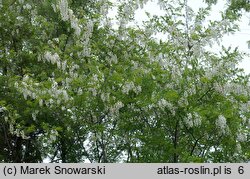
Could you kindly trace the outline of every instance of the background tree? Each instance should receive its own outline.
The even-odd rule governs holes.
[[[187,0],[173,1],[158,0],[158,4],[165,14],[161,16],[147,14],[149,20],[144,22],[144,26],[137,26],[133,23],[136,10],[146,4],[145,0],[123,2],[69,0],[31,1],[15,1],[7,0],[1,3],[0,46],[1,53],[0,74],[0,119],[1,123],[0,158],[1,162],[42,162],[45,158],[53,162],[82,162],[88,160],[92,162],[246,162],[250,158],[249,140],[249,90],[249,76],[245,75],[242,69],[236,67],[243,55],[236,49],[222,47],[219,54],[213,53],[207,47],[219,42],[223,35],[237,30],[236,22],[239,17],[233,16],[227,11],[222,13],[221,19],[216,21],[208,20],[213,5],[208,3],[206,7],[201,8],[196,12],[190,7]],[[117,16],[112,19],[108,13],[111,8],[118,8]],[[166,40],[158,40],[153,36],[160,33],[166,35]],[[117,27],[113,26],[112,22],[117,22]]]

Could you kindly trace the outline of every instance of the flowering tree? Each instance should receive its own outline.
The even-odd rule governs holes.
[[[16,1],[7,0],[0,3],[1,37],[0,92],[1,138],[0,159],[4,162],[41,162],[46,158],[53,162],[81,162],[87,160],[92,162],[243,162],[250,159],[249,136],[250,115],[249,110],[249,78],[236,66],[243,55],[236,49],[222,47],[219,54],[211,52],[208,47],[220,42],[223,35],[237,30],[236,18],[224,13],[219,21],[208,21],[212,6],[210,2],[196,12],[191,8],[186,0],[174,1],[158,1],[158,5],[166,13],[162,16],[157,16],[147,13],[148,19],[141,28],[133,24],[134,15],[136,10],[146,4],[148,0],[110,2],[106,0],[91,1],[74,0],[26,1],[22,0]],[[109,15],[110,8],[117,8],[118,14],[113,20]],[[163,34],[167,40],[154,39],[154,34]],[[113,26],[116,21],[117,27]]]

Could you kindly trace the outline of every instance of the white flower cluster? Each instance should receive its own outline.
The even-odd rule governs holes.
[[[160,10],[163,10],[167,8],[167,5],[165,1],[163,0],[158,0],[158,4],[157,2],[158,6],[159,4]]]
[[[75,31],[75,34],[78,35],[80,35],[81,31],[78,21],[78,20],[73,13],[74,12],[70,9],[69,9],[68,5],[68,1],[66,0],[60,0],[58,5],[62,20],[64,21],[68,21],[69,20],[71,24],[71,29],[72,27]]]
[[[238,95],[248,95],[247,92],[248,92],[246,88],[244,88],[244,86],[240,84],[232,83],[231,83],[226,86],[228,90],[229,91],[234,93]]]
[[[221,84],[215,83],[214,85],[214,89],[220,93],[226,95],[231,94],[229,93],[233,93],[239,95],[243,95],[247,96],[249,92],[248,91],[243,85],[231,82],[232,83],[227,83],[223,85]]]
[[[104,16],[105,18],[107,16],[109,8],[108,3],[108,1],[106,0],[102,0],[101,3],[100,14]]]
[[[232,26],[230,22],[230,20],[226,19],[222,19],[224,20],[218,21],[220,22],[216,21],[218,23],[215,25],[213,24],[209,24],[208,28],[205,30],[209,32],[206,36],[207,37],[201,38],[200,45],[204,47],[208,45],[211,47],[213,47],[214,42],[217,42],[215,43],[220,44],[221,38],[222,38],[224,34],[228,33],[228,29],[236,29],[236,26],[234,25]],[[210,22],[212,23],[212,21]]]
[[[215,83],[214,85],[214,89],[218,92],[222,94],[225,94],[226,92],[225,86],[221,85],[223,84]]]
[[[69,17],[71,24],[71,28],[75,30],[75,34],[79,36],[81,32],[81,29],[79,25],[78,20],[73,13],[73,12],[70,8],[69,10]]]
[[[26,136],[23,130],[21,130],[18,128],[14,129],[14,128],[13,124],[10,124],[9,129],[10,133],[16,135],[18,137],[22,137],[24,139],[28,139],[30,138]]]
[[[237,141],[242,142],[248,141],[247,140],[247,135],[242,133],[241,131],[237,136]]]
[[[209,79],[211,79],[218,74],[220,73],[218,72],[222,72],[220,70],[220,65],[206,69],[205,74],[205,76]]]
[[[124,104],[120,101],[118,101],[118,102],[114,104],[114,106],[110,108],[110,112],[112,115],[119,114],[119,111],[123,106],[124,108]]]
[[[24,77],[24,78],[21,84],[16,84],[15,87],[23,93],[24,99],[28,100],[27,99],[28,97],[39,100],[39,102],[38,103],[41,108],[44,105],[48,106],[48,107],[56,103],[59,104],[63,101],[67,102],[73,98],[70,98],[64,86],[59,88],[57,82],[55,82],[53,78],[52,78],[48,80],[52,82],[52,84],[51,88],[44,90],[39,90],[39,86],[37,83],[33,83],[28,77]],[[45,95],[50,95],[50,98],[45,100],[40,97]],[[32,114],[33,119],[35,120],[35,114],[36,113]]]
[[[185,96],[181,96],[181,97],[178,101],[178,105],[182,107],[190,105],[189,104],[188,100]]]
[[[188,113],[185,119],[184,120],[184,121],[188,128],[197,127],[201,125],[202,121],[202,119],[200,115],[196,112],[195,111],[192,115],[192,113]]]
[[[129,91],[133,91],[137,94],[139,94],[142,90],[140,85],[136,86],[133,82],[125,82],[125,83],[122,88],[122,93],[127,94],[129,94]]]
[[[152,61],[156,61],[160,63],[159,64],[163,67],[161,68],[165,69],[170,65],[168,61],[167,62],[167,58],[165,54],[161,53],[159,53],[155,58],[151,58]]]
[[[92,94],[93,96],[97,96],[97,89],[95,88],[89,88],[89,91],[93,93]]]
[[[236,153],[241,153],[242,152],[242,148],[240,143],[237,143],[236,146],[235,151],[236,149]]]
[[[215,122],[216,127],[219,129],[221,134],[226,134],[228,126],[227,127],[227,122],[226,118],[222,115],[219,115],[216,121]]]
[[[36,110],[32,113],[32,117],[35,122],[36,120],[37,115],[39,112],[40,111]]]
[[[54,79],[55,78],[49,78],[49,81],[52,83],[51,88],[47,88],[43,90],[41,90],[41,86],[39,86],[39,83],[36,83],[28,76],[26,74],[20,83],[15,82],[15,88],[20,91],[23,95],[24,99],[27,100],[29,96],[32,99],[37,99],[38,101],[39,106],[42,107],[45,105],[49,107],[53,106],[55,104],[59,105],[63,103],[62,102],[66,103],[73,99],[69,96],[67,90],[68,81],[70,81],[66,79],[64,83],[64,80],[62,86],[59,87],[57,83]],[[32,117],[35,121],[38,113],[38,111],[34,111],[36,112],[32,113]],[[44,100],[44,96],[50,97]]]
[[[5,107],[0,106],[0,113],[4,112],[6,109]]]
[[[120,6],[121,10],[122,10],[119,14],[120,16],[118,22],[117,22],[119,27],[123,29],[124,29],[130,20],[130,18],[134,17],[135,11],[139,7],[137,3],[138,2],[132,1],[127,1],[123,2]],[[123,35],[125,34],[120,34]]]
[[[32,8],[30,4],[27,3],[26,5],[23,5],[23,9],[31,10],[30,9]]]
[[[39,106],[42,107],[43,105],[43,100],[41,98],[39,101]]]
[[[51,87],[48,91],[48,95],[49,94],[55,99],[57,99],[56,103],[57,102],[59,105],[61,102],[61,100],[67,101],[66,102],[70,100],[70,98],[66,90],[62,88],[59,88],[57,82],[53,80],[52,82],[53,82]],[[51,104],[53,104],[53,99],[50,99],[49,102]]]
[[[28,75],[24,76],[24,77],[21,83],[21,88],[19,88],[18,82],[17,84],[16,82],[15,87],[21,90],[21,91],[23,94],[25,100],[27,100],[28,97],[32,97],[30,98],[35,99],[37,96],[35,91],[36,91],[32,86],[31,84],[33,83],[31,79],[30,79]]]
[[[89,83],[88,83],[90,87],[88,89],[92,94],[93,96],[97,96],[98,92],[99,92],[98,90],[100,87],[100,82],[103,81],[103,77],[101,77],[96,74],[95,74],[91,77],[92,81],[91,79]]]
[[[108,102],[110,98],[110,93],[102,93],[101,96],[102,101],[104,102]]]
[[[115,65],[118,61],[117,56],[111,52],[108,52],[108,56],[110,57],[106,57],[106,61],[110,64],[114,63]]]
[[[172,106],[174,105],[164,99],[160,99],[158,102],[158,107],[159,105],[160,109],[164,109],[166,107],[171,111],[172,115],[175,115],[175,110],[176,110],[174,106]]]
[[[92,36],[92,35],[94,24],[91,20],[89,20],[86,25],[85,28],[84,34],[83,35],[81,39],[81,40],[83,44],[83,51],[82,55],[85,57],[86,57],[90,56],[91,50],[89,47],[90,39]]]
[[[179,81],[176,81],[182,79],[183,69],[179,68],[177,65],[173,64],[171,71],[172,76],[173,80],[174,80],[177,82]]]
[[[79,65],[77,64],[72,63],[70,69],[69,70],[69,74],[71,78],[76,78],[80,75],[77,73],[78,68],[79,70]]]
[[[66,0],[60,0],[59,3],[59,8],[62,19],[62,20],[67,21],[69,19],[68,10],[68,1]]]
[[[52,130],[50,133],[50,138],[51,142],[53,142],[57,139],[58,133],[56,130]]]
[[[128,4],[125,4],[124,9],[123,8],[124,11],[124,15],[127,17],[125,18],[129,18],[130,15],[133,14],[133,7]]]
[[[240,110],[242,113],[247,112],[249,112],[250,108],[250,101],[246,102],[248,103],[244,103],[240,104]]]
[[[45,51],[44,57],[47,61],[53,64],[56,64],[58,68],[63,70],[64,71],[65,71],[67,66],[67,62],[65,61],[61,61],[61,60],[58,54],[56,53],[52,54],[52,53],[47,51],[46,53]]]
[[[52,53],[47,51],[46,53],[45,51],[44,57],[45,59],[53,64],[58,63],[60,64],[60,58],[58,54],[56,53],[52,54]]]
[[[78,88],[77,93],[77,95],[82,95],[83,93],[83,92],[82,88]]]

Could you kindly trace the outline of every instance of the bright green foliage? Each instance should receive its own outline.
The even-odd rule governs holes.
[[[97,1],[67,0],[33,1],[17,1],[5,0],[0,5],[0,123],[0,161],[5,162],[42,162],[45,158],[52,162],[137,162],[249,162],[250,98],[249,79],[237,65],[243,55],[236,49],[222,47],[218,55],[207,49],[220,41],[223,35],[237,30],[236,19],[224,12],[220,21],[207,21],[211,8],[211,3],[195,12],[189,7],[187,1],[158,1],[160,8],[166,13],[162,16],[152,16],[140,27],[130,24],[133,20],[135,11],[148,1],[110,2],[106,0]],[[119,14],[112,20],[108,13],[112,7],[117,7]],[[155,39],[154,34],[163,33],[166,37],[166,41]],[[111,25],[116,20],[118,26]]]

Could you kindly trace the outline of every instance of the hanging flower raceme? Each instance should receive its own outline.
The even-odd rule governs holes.
[[[60,0],[58,5],[59,7],[60,12],[62,20],[65,21],[66,21],[70,18],[69,17],[68,9],[69,11],[68,6],[68,1],[66,0]]]
[[[71,27],[71,28],[75,30],[75,34],[78,36],[80,35],[81,31],[81,30],[78,20],[75,16],[72,10],[70,9],[69,9],[68,5],[68,1],[66,0],[60,0],[58,4],[59,9],[61,17],[63,21],[70,21]]]
[[[227,121],[225,117],[223,115],[219,115],[217,119],[216,120],[215,124],[219,131],[219,133],[224,134],[226,134],[228,131]]]

